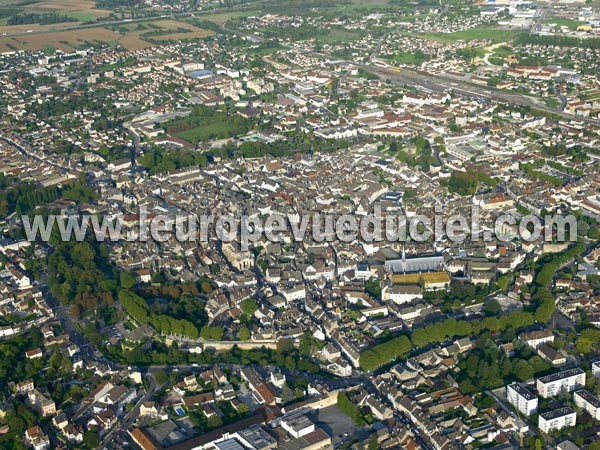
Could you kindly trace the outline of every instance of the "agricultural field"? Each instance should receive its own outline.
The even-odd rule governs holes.
[[[123,37],[115,32],[101,27],[78,30],[35,33],[17,36],[0,38],[0,51],[26,50],[49,49],[53,48],[68,51],[84,46],[96,43],[108,43],[114,46]]]
[[[162,42],[170,40],[181,40],[203,38],[214,34],[213,31],[203,29],[189,23],[175,20],[166,19],[133,24],[121,25],[112,28],[128,38],[133,38],[147,42],[147,43]]]
[[[46,1],[28,3],[24,1],[20,2],[4,3],[0,6],[0,34],[5,34],[25,33],[30,30],[34,32],[55,29],[58,27],[75,26],[84,22],[94,21],[99,18],[108,16],[111,11],[96,9],[94,0],[44,0]],[[7,26],[8,17],[21,14],[38,14],[40,15],[52,13],[73,18],[74,22],[65,22],[46,25],[35,24],[28,24]]]
[[[157,20],[124,26],[83,28],[78,30],[55,31],[49,32],[32,25],[27,25],[34,32],[13,36],[0,37],[0,51],[48,49],[52,48],[67,51],[95,44],[106,44],[112,46],[120,45],[129,50],[135,50],[152,46],[154,42],[160,42],[171,39],[189,39],[206,37],[214,33],[186,23],[173,20]]]
[[[48,14],[55,13],[61,15],[65,15],[82,22],[95,20],[95,19],[108,16],[110,11],[96,8],[94,0],[47,0],[39,2],[31,2],[25,1],[9,3],[4,2],[0,7],[0,17],[21,14]]]
[[[23,12],[28,13],[37,13],[39,14],[55,12],[69,15],[71,13],[83,15],[87,17],[100,17],[107,16],[111,11],[96,9],[94,0],[47,0],[26,4],[23,8]]]

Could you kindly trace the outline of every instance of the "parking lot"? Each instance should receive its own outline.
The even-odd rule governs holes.
[[[336,406],[330,406],[308,416],[314,421],[326,432],[331,436],[334,447],[343,441],[357,439],[361,440],[368,438],[368,428],[358,426],[345,414],[340,411]]]

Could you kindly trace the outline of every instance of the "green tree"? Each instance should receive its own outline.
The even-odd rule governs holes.
[[[345,392],[342,391],[338,393],[337,400],[337,405],[338,409],[352,419],[356,424],[361,425],[365,423],[360,412],[360,410],[349,398]]]
[[[509,281],[509,277],[505,275],[498,277],[497,283],[498,287],[503,291],[506,292],[508,288]]]
[[[513,367],[513,373],[519,380],[524,381],[531,379],[534,375],[534,371],[532,367],[528,363],[528,362],[523,360],[519,360]]]
[[[99,443],[99,435],[97,431],[93,430],[89,430],[84,433],[83,439],[83,443],[89,448],[92,449],[97,448],[97,447]]]
[[[207,420],[207,426],[212,429],[213,428],[217,428],[223,425],[223,423],[221,419],[217,416],[215,415],[211,415]]]
[[[245,341],[249,339],[251,336],[251,334],[248,328],[246,327],[241,327],[239,331],[239,338],[241,341]]]
[[[162,370],[161,370],[154,373],[154,377],[156,381],[159,385],[165,384],[168,380],[169,378],[166,372]]]
[[[486,315],[491,316],[497,316],[500,312],[501,311],[501,307],[499,303],[495,300],[488,300],[484,305],[483,310]]]
[[[243,300],[240,305],[242,311],[245,315],[247,318],[251,318],[258,309],[258,306],[256,302],[253,298],[248,298],[244,300]]]
[[[600,346],[600,330],[595,328],[589,328],[582,331],[576,342],[576,347],[579,352],[583,354],[588,354]]]
[[[276,347],[277,353],[281,354],[282,355],[287,355],[291,353],[294,349],[294,344],[292,340],[284,338],[280,338],[277,342]]]
[[[369,441],[368,448],[368,450],[377,450],[378,448],[378,441],[376,436],[372,436]]]
[[[217,341],[222,340],[224,333],[223,327],[219,326],[209,326],[207,325],[202,328],[200,332],[200,336],[205,340],[215,340]]]
[[[136,279],[134,275],[129,272],[123,270],[120,274],[120,283],[122,288],[128,289],[132,288],[135,284],[136,283]]]
[[[591,352],[593,347],[593,345],[592,341],[588,338],[584,337],[580,337],[577,341],[576,346],[577,350],[581,353],[583,354],[587,354]]]

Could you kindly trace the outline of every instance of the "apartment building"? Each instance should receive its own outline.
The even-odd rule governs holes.
[[[538,378],[536,384],[536,388],[540,396],[544,398],[552,397],[563,391],[571,392],[580,387],[585,387],[586,376],[585,372],[579,368],[575,368]]]
[[[539,429],[544,433],[548,434],[550,432],[554,430],[559,430],[568,427],[576,426],[576,412],[571,408],[565,407],[555,410],[540,414],[538,422]]]
[[[538,398],[526,388],[519,384],[515,383],[506,386],[506,394],[508,402],[516,408],[521,413],[527,416],[533,415],[537,412],[538,404]]]
[[[594,377],[599,378],[600,376],[600,361],[597,361],[592,364],[592,373]]]
[[[574,400],[576,405],[588,413],[596,420],[600,420],[600,399],[586,390],[579,390],[574,393]]]

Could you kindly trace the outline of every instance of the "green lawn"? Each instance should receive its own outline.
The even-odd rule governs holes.
[[[549,107],[553,108],[557,108],[560,106],[560,102],[557,98],[553,97],[547,97],[543,98],[543,100]]]
[[[196,143],[210,140],[215,134],[235,132],[236,128],[234,125],[228,122],[216,122],[206,126],[201,126],[176,133],[175,135],[189,142]]]
[[[258,14],[261,11],[257,10],[247,10],[243,11],[233,11],[225,13],[204,14],[200,13],[196,13],[195,17],[200,20],[206,20],[214,22],[220,25],[232,19],[235,19],[241,17],[246,17]]]
[[[511,48],[507,46],[502,46],[497,48],[493,49],[494,55],[492,56],[498,57],[505,58],[511,55],[515,54],[515,51]]]
[[[504,30],[493,28],[482,28],[474,28],[462,31],[451,33],[419,33],[415,34],[416,37],[443,42],[454,42],[462,40],[465,41],[489,39],[494,42],[512,41],[522,31],[514,30]]]
[[[423,61],[422,60],[417,58],[414,54],[401,52],[402,53],[397,53],[395,54],[393,59],[395,63],[400,64],[419,64]]]
[[[384,6],[388,4],[390,2],[387,0],[351,0],[351,3],[356,5],[369,6]]]
[[[358,1],[351,4],[345,5],[341,5],[338,7],[341,14],[353,14],[359,12],[366,11],[373,12],[377,12],[383,9],[387,6],[385,1],[381,3],[375,2],[371,3],[367,2],[358,2]]]
[[[324,43],[333,44],[344,43],[353,41],[359,39],[361,35],[359,33],[345,30],[338,28],[333,28],[326,34],[317,37],[318,40]]]
[[[354,17],[372,13],[381,12],[390,10],[390,6],[388,0],[353,0],[349,1],[345,1],[337,2],[334,6],[330,4],[325,4],[321,7],[318,8],[321,13],[335,16],[344,15],[354,16]]]
[[[552,19],[546,19],[542,22],[549,24],[556,24],[559,26],[566,26],[573,30],[575,29],[580,25],[584,25],[585,23],[586,22],[582,22],[568,19],[554,18],[550,18]]]
[[[257,56],[263,55],[261,56],[267,56],[280,50],[285,47],[274,45],[270,45],[268,46],[263,44],[258,46],[249,47],[244,51],[249,54]]]
[[[489,62],[495,65],[502,65],[505,61],[508,56],[515,54],[514,50],[507,46],[502,46],[491,50],[494,53],[488,58]],[[485,51],[484,54],[485,56]]]
[[[167,133],[173,136],[177,136],[183,139],[194,143],[216,139],[222,139],[244,134],[252,127],[252,122],[236,114],[228,115],[227,112],[215,110],[205,106],[196,106],[187,117],[175,119],[163,125],[163,127]]]
[[[70,17],[82,22],[93,21],[97,19],[96,15],[92,13],[81,11],[71,11],[63,13],[67,16]]]
[[[0,6],[0,18],[6,18],[22,13],[22,9],[17,7],[12,7],[9,5],[3,4],[1,5]]]
[[[488,59],[490,63],[495,64],[493,65],[498,65],[500,66],[504,64],[505,60],[505,58],[494,56],[490,56]]]

